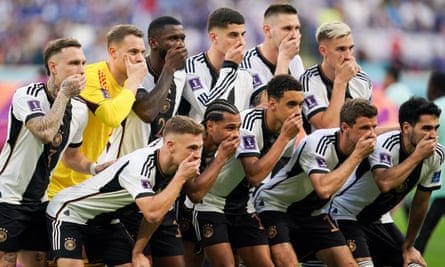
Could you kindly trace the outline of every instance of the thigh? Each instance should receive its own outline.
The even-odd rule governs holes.
[[[215,267],[234,267],[235,265],[235,259],[231,246],[229,242],[225,242],[223,243],[219,243],[207,246],[204,248],[204,252],[207,260],[208,260],[210,266]]]
[[[82,260],[82,246],[83,246],[86,233],[87,226],[75,224],[71,223],[48,219],[48,226],[50,238],[51,250],[51,258],[55,261],[60,258],[67,259],[75,259]]]
[[[320,250],[316,253],[317,258],[327,265],[328,266],[341,266],[346,267],[348,266],[353,267],[357,266],[357,264],[350,251],[346,245],[341,245],[343,246],[337,246],[324,249]]]
[[[20,240],[23,234],[26,229],[26,217],[20,210],[18,205],[12,205],[4,203],[0,203],[0,251],[5,252],[17,252],[21,249]]]
[[[368,246],[368,242],[366,234],[362,229],[361,224],[355,221],[347,220],[338,220],[337,223],[343,234],[346,240],[347,245],[353,254],[354,258],[371,258],[371,253]]]
[[[154,233],[149,242],[151,254],[152,258],[159,257],[163,257],[180,256],[182,259],[184,252],[183,246],[182,244],[181,233],[179,229],[179,226],[176,221],[175,214],[172,210],[164,218],[161,224],[158,228]]]
[[[339,246],[345,246],[346,242],[344,237],[337,226],[333,221],[330,216],[326,214],[315,216],[301,217],[297,219],[295,218],[296,227],[291,229],[290,233],[291,237],[291,241],[295,249],[297,255],[300,261],[313,260],[315,259],[315,253],[321,250]]]
[[[134,241],[124,226],[121,223],[109,224],[104,227],[103,231],[97,231],[103,233],[95,236],[96,240],[102,240],[104,252],[104,263],[108,266],[113,266],[126,264],[132,262],[132,250],[134,245]]]
[[[246,247],[259,246],[265,246],[269,244],[266,232],[259,218],[255,213],[250,214],[245,214],[241,215],[227,216],[230,222],[229,231],[229,236],[230,242],[235,249]]]
[[[30,209],[29,214],[29,222],[28,222],[22,237],[22,244],[21,246],[23,250],[38,251],[45,252],[49,251],[50,247],[50,243],[48,233],[46,218],[46,212],[47,202],[27,207]]]
[[[288,243],[281,243],[274,245],[270,246],[271,254],[274,263],[277,267],[292,266],[299,266],[297,256],[291,243],[287,242]]]
[[[229,226],[229,222],[224,214],[217,213],[213,212],[197,212],[196,222],[197,226],[196,231],[197,237],[201,247],[205,248],[209,246],[221,243],[230,243],[229,238],[228,230]]]
[[[282,212],[269,211],[265,211],[261,213],[260,212],[259,216],[267,234],[269,245],[272,246],[283,243],[290,243],[290,234],[288,222],[288,218],[287,214]]]
[[[403,243],[404,239],[404,235],[400,231],[394,223],[388,223],[384,224],[378,223],[369,223],[361,225],[366,234],[368,239],[371,255],[376,266],[403,266],[403,259],[401,247]]]

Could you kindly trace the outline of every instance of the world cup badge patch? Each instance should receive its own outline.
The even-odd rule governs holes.
[[[199,78],[200,77],[196,77],[191,79],[188,81],[190,87],[192,91],[198,90],[203,88],[203,87]]]
[[[242,138],[244,149],[252,150],[256,149],[255,137],[252,135],[248,135],[250,136],[243,136]]]

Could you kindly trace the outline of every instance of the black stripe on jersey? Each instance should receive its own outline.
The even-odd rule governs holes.
[[[198,97],[198,101],[199,101],[205,106],[206,106],[213,101],[221,97],[227,90],[231,90],[233,88],[233,84],[236,79],[237,75],[236,76],[237,71],[238,70],[230,67],[230,71],[227,75],[219,85],[215,87],[210,90],[210,94],[208,95],[204,93],[199,95]]]
[[[440,165],[444,164],[445,156],[445,151],[444,147],[440,144],[439,143],[436,147],[436,152],[439,156],[440,160]]]
[[[2,174],[8,165],[11,157],[14,152],[20,132],[23,126],[24,126],[22,121],[18,120],[14,115],[13,111],[13,107],[11,104],[10,115],[11,121],[10,123],[9,134],[6,140],[10,147],[10,152],[3,166],[0,170],[0,175]]]
[[[362,72],[358,72],[356,75],[357,78],[364,81],[368,84],[368,89],[371,90],[371,81],[368,76],[364,73]]]
[[[399,133],[396,134],[392,135],[388,138],[386,139],[382,145],[383,148],[391,151],[394,147],[395,146],[400,143],[401,138]]]
[[[251,69],[252,67],[252,63],[251,65],[250,59],[256,55],[256,49],[254,48],[249,50],[248,50],[245,55],[243,61],[241,63],[241,68],[247,69]]]
[[[200,53],[200,54],[195,55],[191,57],[187,60],[186,67],[186,73],[196,73],[196,71],[195,67],[196,63],[194,62],[205,63],[205,55],[204,53]]]
[[[241,128],[244,129],[251,131],[252,131],[255,120],[264,118],[263,117],[263,113],[266,112],[262,109],[252,109],[250,112],[246,113],[243,119]]]
[[[329,145],[330,144],[335,142],[336,138],[335,134],[333,135],[331,135],[323,136],[319,141],[316,148],[316,153],[321,154],[319,155],[323,155],[325,154],[327,149]]]
[[[157,154],[158,150],[156,150],[155,153],[148,155],[142,167],[140,174],[145,177],[150,177],[151,175],[152,170],[154,169],[156,164],[155,161],[155,157]]]
[[[34,83],[27,88],[26,93],[28,95],[32,95],[33,97],[37,97],[40,91],[44,89],[45,88],[45,84],[43,83]]]
[[[313,76],[320,76],[318,65],[314,65],[308,69],[301,75],[300,80],[304,92],[306,92],[308,91],[308,87],[309,81]]]

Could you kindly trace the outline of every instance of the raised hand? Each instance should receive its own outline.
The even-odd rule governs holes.
[[[289,33],[281,42],[279,46],[278,59],[278,60],[282,60],[285,59],[290,60],[293,58],[299,53],[300,49],[301,34],[300,33],[296,34],[289,32]]]
[[[218,147],[218,152],[216,156],[217,157],[221,157],[225,161],[231,158],[235,153],[238,147],[240,142],[240,138],[238,134],[233,134],[223,140]]]
[[[127,80],[127,88],[131,90],[132,90],[135,94],[137,89],[142,82],[144,78],[147,73],[147,66],[145,60],[139,61],[141,62],[132,63],[128,55],[125,55],[124,57],[128,79]]]
[[[80,93],[84,88],[86,83],[86,79],[85,75],[79,74],[75,74],[66,78],[61,84],[60,92],[62,92],[65,96],[70,98],[79,95]]]
[[[416,146],[414,153],[422,159],[424,159],[430,157],[434,152],[436,148],[438,142],[437,137],[435,137],[429,134],[426,134],[418,143]]]
[[[336,65],[335,70],[335,80],[338,81],[336,80],[346,83],[350,81],[361,69],[359,65],[356,62],[354,57],[349,57],[351,58],[345,59],[343,55],[340,59],[340,63]]]
[[[353,153],[357,153],[358,157],[362,159],[366,157],[374,151],[376,143],[376,137],[375,133],[371,132],[369,132],[363,136],[359,138],[359,139],[355,146]]]
[[[185,67],[187,56],[188,58],[188,53],[187,49],[183,46],[179,46],[172,48],[168,49],[165,59],[165,65],[170,67],[174,70],[182,69]]]
[[[225,55],[225,57],[224,59],[228,61],[231,61],[239,65],[242,61],[244,56],[245,50],[245,43],[241,41],[237,41],[233,46],[228,49]]]
[[[295,137],[299,132],[302,126],[303,121],[301,113],[293,113],[289,115],[289,116],[283,123],[281,130],[280,135],[286,137],[288,141],[289,140]]]
[[[188,155],[180,164],[176,174],[179,175],[187,180],[191,179],[199,175],[200,173],[199,169],[201,161],[200,155],[197,153],[193,152]]]

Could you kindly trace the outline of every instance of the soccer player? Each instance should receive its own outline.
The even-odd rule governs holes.
[[[288,150],[292,151],[295,143],[295,137],[302,125],[301,108],[303,101],[303,94],[300,83],[290,75],[278,75],[269,82],[267,88],[267,94],[269,99],[267,108],[252,109],[242,112],[241,119],[240,145],[236,154],[224,164],[210,190],[195,207],[197,213],[195,225],[200,243],[211,266],[234,266],[233,248],[247,266],[273,266],[266,234],[263,227],[257,217],[250,198],[255,186],[259,185],[272,171],[284,152]]]
[[[388,132],[378,136],[376,148],[374,152],[358,166],[352,177],[338,193],[329,208],[329,212],[337,222],[347,241],[349,247],[359,265],[368,267],[377,266],[418,266],[426,266],[424,259],[414,247],[414,240],[423,222],[428,207],[431,191],[440,187],[441,183],[441,169],[445,156],[445,150],[437,141],[437,131],[439,127],[439,118],[441,111],[434,103],[420,97],[414,97],[405,102],[400,106],[399,113],[400,130]],[[411,206],[406,236],[403,235],[394,223],[389,213],[413,188],[416,188]]]
[[[442,186],[440,190],[436,190],[432,192],[431,203],[423,225],[415,242],[415,246],[423,255],[428,241],[431,235],[443,216],[445,215],[445,186]],[[445,71],[434,71],[430,74],[427,91],[428,99],[432,101],[439,107],[445,107]],[[444,128],[440,128],[438,134],[438,141],[443,147],[445,144],[445,117],[443,114],[439,119],[439,123]],[[445,164],[443,164],[441,174],[445,173]]]
[[[193,225],[193,218],[192,214],[193,208],[193,202],[199,203],[212,186],[225,163],[234,155],[239,145],[240,136],[239,132],[241,124],[241,117],[237,108],[226,100],[218,99],[211,103],[207,108],[204,115],[204,119],[202,123],[205,127],[204,142],[201,157],[200,175],[192,180],[188,181],[184,186],[187,199],[182,205],[177,207],[179,213],[178,220],[183,238],[185,251],[185,258],[186,266],[203,266],[203,255],[199,251],[195,251],[197,244],[197,240]]]
[[[45,224],[45,213],[47,202],[46,192],[52,171],[61,158],[67,165],[80,172],[89,173],[92,162],[83,156],[80,152],[79,146],[82,142],[82,136],[87,116],[87,106],[77,97],[84,87],[86,82],[84,68],[86,60],[80,44],[76,39],[67,38],[54,40],[49,42],[44,52],[44,63],[49,78],[46,83],[42,82],[33,83],[17,89],[13,97],[9,115],[9,124],[7,139],[0,156],[0,232],[1,239],[0,246],[0,262],[2,266],[15,266],[17,254],[23,266],[46,266],[46,253],[49,249],[49,242]],[[100,165],[95,168],[99,172]]]
[[[252,78],[248,71],[239,69],[239,65],[242,61],[245,50],[245,40],[244,35],[246,31],[244,17],[237,11],[227,8],[220,8],[215,10],[209,15],[207,28],[211,45],[208,50],[188,58],[186,65],[187,81],[187,86],[184,91],[184,98],[183,107],[180,114],[188,114],[194,119],[198,121],[202,120],[205,109],[210,103],[217,99],[225,99],[236,105],[241,112],[249,107],[249,100],[253,90]]]
[[[300,30],[300,22],[297,14],[297,10],[291,5],[283,3],[277,3],[269,6],[264,13],[263,31],[264,35],[264,41],[260,44],[247,51],[240,67],[247,69],[253,77],[254,89],[251,99],[251,105],[256,106],[262,103],[267,103],[267,97],[265,94],[265,86],[274,75],[283,74],[292,74],[297,80],[304,71],[304,68],[301,57],[299,56],[301,35]]]
[[[303,113],[305,117],[305,129],[307,133],[317,129],[338,127],[340,110],[346,98],[359,98],[370,99],[372,91],[372,84],[367,74],[362,71],[352,54],[354,46],[354,43],[350,27],[346,24],[342,22],[328,22],[319,26],[316,32],[316,39],[319,45],[318,49],[323,59],[321,63],[308,68],[300,78],[305,94],[305,102],[303,106]]]
[[[196,176],[199,172],[203,127],[191,119],[183,116],[175,116],[168,121],[163,132],[162,146],[151,145],[135,151],[119,159],[107,169],[77,185],[65,189],[59,193],[51,200],[47,210],[49,228],[52,236],[51,243],[52,253],[59,267],[68,266],[83,266],[82,253],[82,246],[86,247],[87,255],[92,251],[96,257],[101,253],[106,265],[113,266],[132,263],[136,266],[151,266],[142,251],[156,228],[161,223],[164,216],[172,206],[186,181]],[[133,241],[120,223],[109,223],[116,217],[116,213],[136,211],[138,208],[144,215],[133,252]]]
[[[106,146],[112,130],[120,125],[130,112],[135,101],[135,96],[138,89],[147,72],[146,64],[144,59],[145,47],[143,36],[143,32],[134,26],[130,25],[116,25],[110,31],[107,36],[108,60],[88,65],[85,67],[86,85],[80,96],[87,104],[88,108],[88,122],[84,132],[83,141],[80,149],[84,155],[88,157],[91,161],[96,162],[99,156]],[[91,176],[91,174],[82,174],[68,168],[63,164],[59,164],[55,171],[48,190],[48,194],[50,198],[63,188],[74,185]],[[95,164],[91,165],[91,173],[94,174],[96,169]]]
[[[330,217],[323,209],[348,178],[360,161],[373,151],[376,139],[375,129],[377,122],[377,109],[366,100],[362,99],[347,100],[341,109],[340,120],[340,128],[321,129],[307,136],[298,146],[289,162],[271,179],[257,190],[254,199],[256,209],[268,234],[273,259],[276,266],[298,266],[297,254],[301,262],[314,260],[314,256],[328,266],[357,266],[347,246],[344,238]]]

